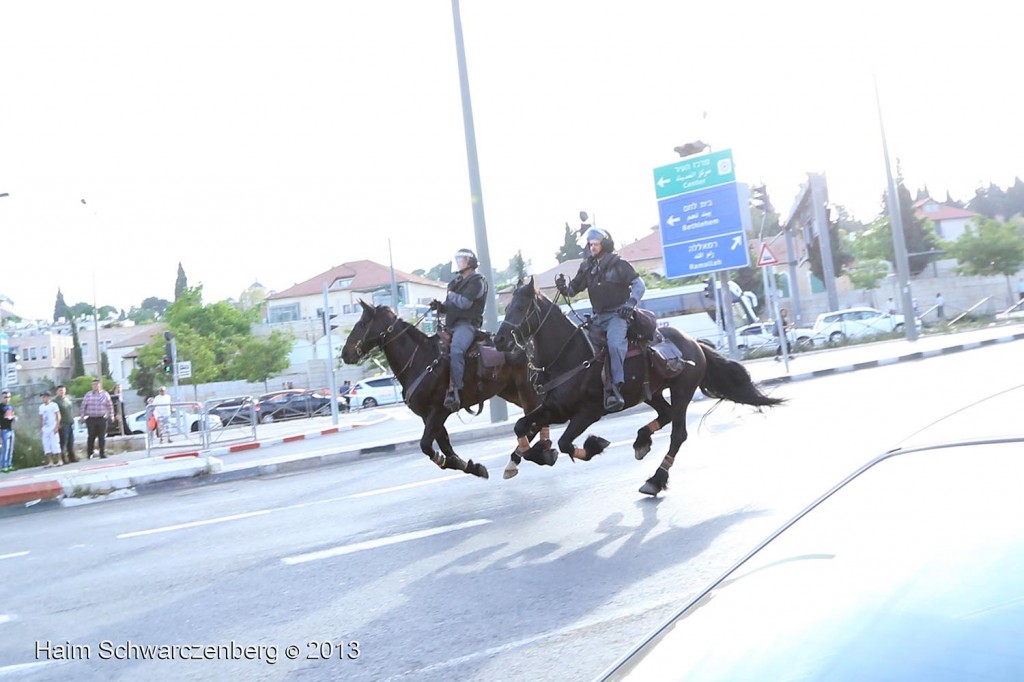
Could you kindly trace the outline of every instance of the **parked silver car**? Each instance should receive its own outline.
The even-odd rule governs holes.
[[[818,316],[812,329],[815,335],[834,343],[847,339],[859,338],[902,331],[904,326],[904,315],[884,313],[870,307],[857,307],[838,311],[824,313]]]
[[[349,400],[349,407],[354,408],[367,408],[382,405],[398,403],[403,401],[402,387],[399,381],[392,375],[387,375],[379,377],[361,380],[352,385],[350,389],[344,394]]]

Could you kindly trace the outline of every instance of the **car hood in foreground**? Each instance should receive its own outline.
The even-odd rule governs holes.
[[[901,447],[876,459],[835,487],[760,546],[606,674],[602,679],[655,680],[1024,680],[1024,534],[1024,432],[1004,422],[1024,405],[1024,387],[1018,387],[976,404],[910,439]],[[945,431],[958,437],[951,441],[939,437]]]

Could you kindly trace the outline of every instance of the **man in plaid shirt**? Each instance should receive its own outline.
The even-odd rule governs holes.
[[[81,417],[85,420],[87,427],[87,457],[92,458],[94,444],[97,438],[99,442],[99,458],[106,458],[105,449],[105,440],[108,420],[113,418],[113,406],[110,394],[103,390],[101,382],[99,378],[92,380],[92,388],[84,397],[81,404]]]

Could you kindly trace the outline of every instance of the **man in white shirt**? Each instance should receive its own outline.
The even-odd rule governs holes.
[[[64,463],[61,453],[59,434],[60,428],[60,410],[56,403],[51,401],[51,393],[45,390],[42,394],[42,403],[39,408],[42,448],[47,460],[46,467],[62,466]]]

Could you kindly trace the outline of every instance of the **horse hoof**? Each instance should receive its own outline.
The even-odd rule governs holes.
[[[588,437],[584,443],[584,451],[586,452],[588,461],[593,457],[601,453],[610,445],[610,441],[597,436],[592,435]]]
[[[519,471],[518,467],[514,463],[510,461],[506,466],[503,473],[503,478],[506,480],[513,478],[518,475]]]
[[[486,467],[482,464],[473,462],[472,460],[468,460],[466,464],[466,472],[477,476],[484,479],[489,479],[489,473]]]
[[[553,448],[549,448],[542,453],[540,459],[540,463],[543,465],[552,466],[556,463],[559,456],[559,452]]]
[[[635,460],[640,460],[644,459],[651,449],[651,445],[647,445],[640,447],[634,447]]]
[[[646,481],[644,485],[640,487],[639,492],[646,495],[653,496],[657,496],[661,492],[660,488],[650,481]]]

